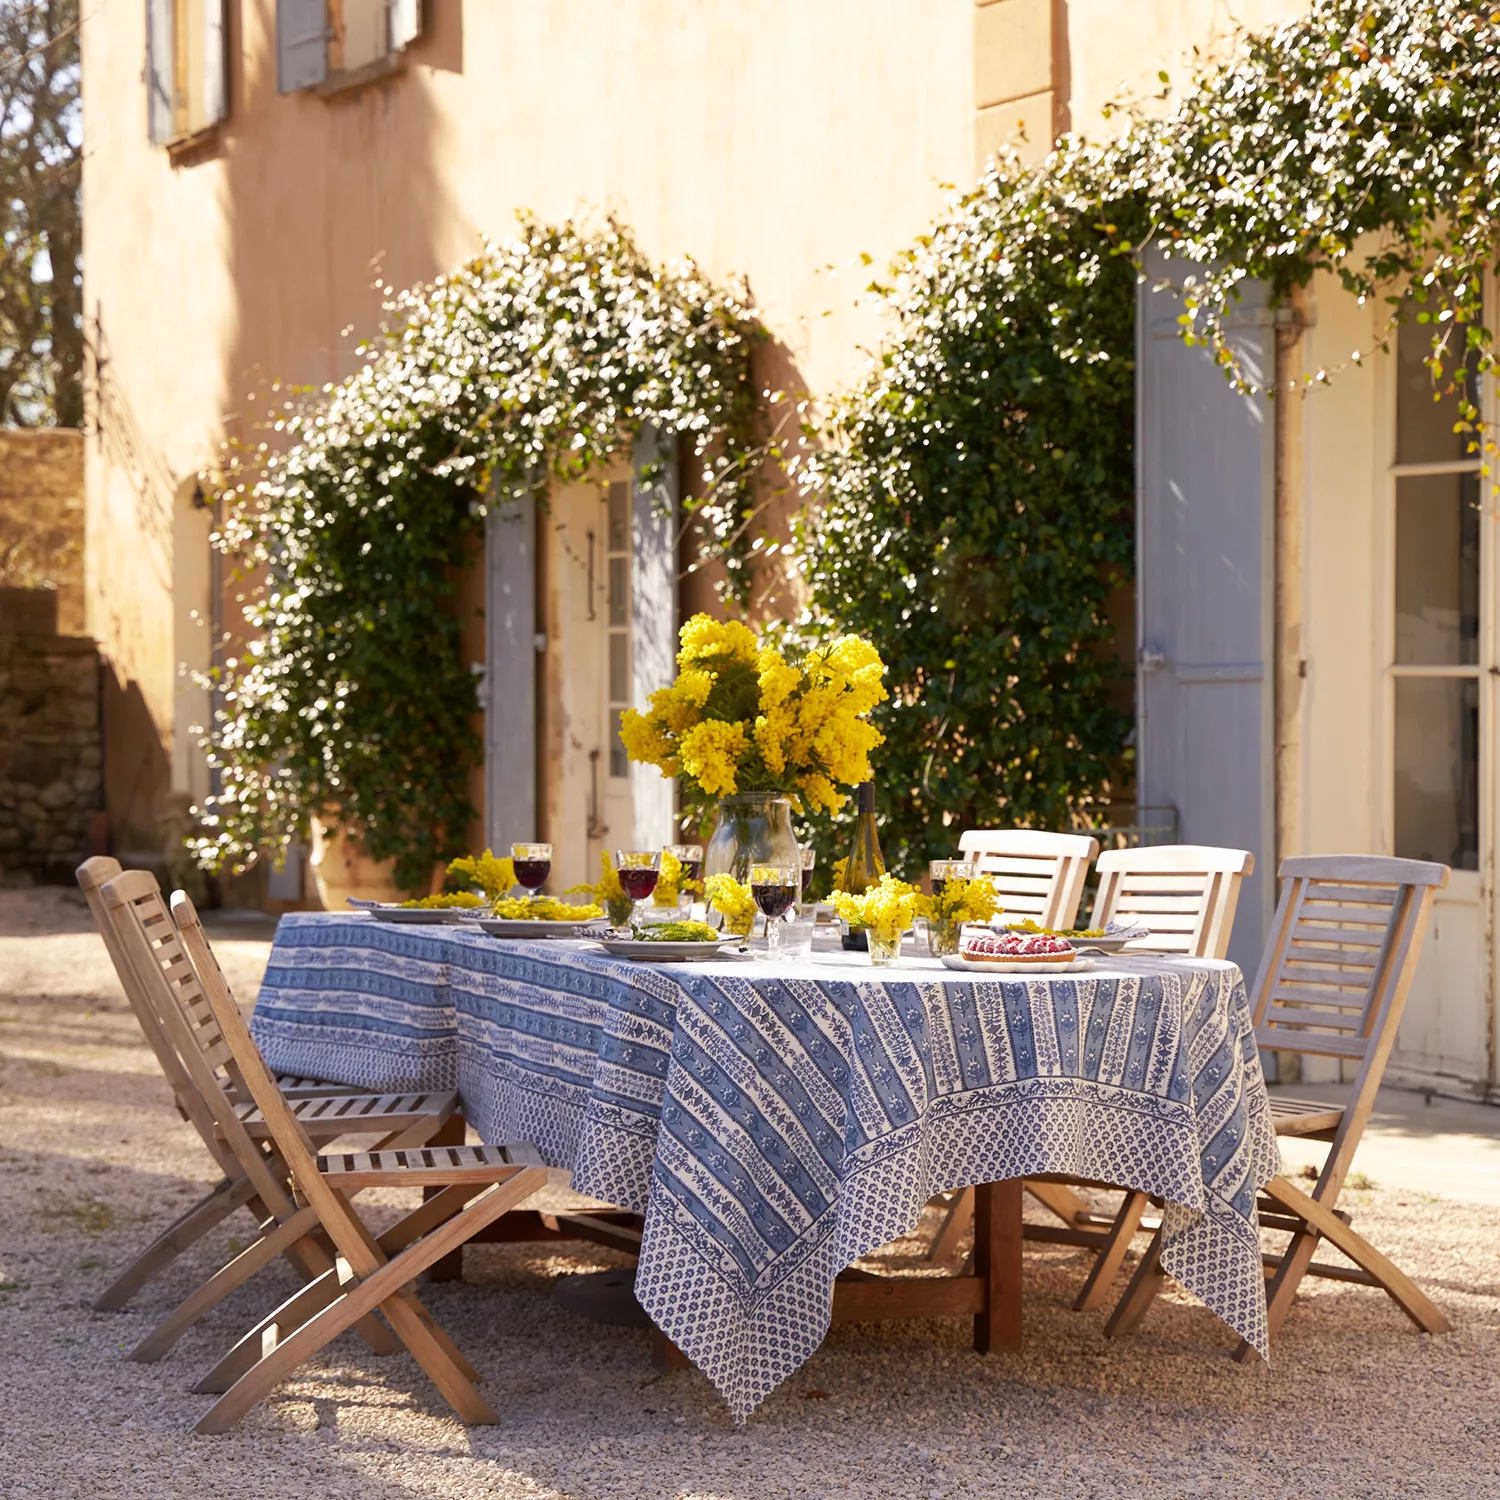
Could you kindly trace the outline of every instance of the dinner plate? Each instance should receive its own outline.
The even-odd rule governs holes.
[[[987,962],[969,960],[957,954],[945,954],[941,960],[944,966],[950,969],[974,973],[996,973],[1008,975],[1053,975],[1086,972],[1094,967],[1091,959],[1077,957],[1044,963],[1023,963],[1001,960]]]
[[[393,904],[372,902],[356,898],[347,898],[350,906],[367,913],[375,920],[400,924],[451,924],[464,919],[464,908],[411,908]]]
[[[493,937],[520,939],[570,938],[594,935],[602,918],[590,918],[578,920],[563,920],[496,918],[480,918],[464,916],[464,924],[475,926]]]
[[[602,949],[613,956],[643,961],[674,962],[698,961],[718,957],[727,946],[740,944],[745,940],[737,937],[703,941],[657,941],[600,937],[596,940]]]

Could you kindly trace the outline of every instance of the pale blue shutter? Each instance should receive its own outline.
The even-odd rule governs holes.
[[[388,31],[390,50],[394,52],[399,51],[419,36],[422,24],[422,0],[387,0],[388,10]]]
[[[176,133],[175,117],[174,16],[173,0],[146,0],[146,47],[145,76],[148,112],[148,139],[152,145],[163,145],[172,140]]]
[[[481,699],[485,714],[485,827],[488,846],[505,853],[511,841],[534,839],[538,832],[536,760],[537,706],[536,497],[530,492],[492,500],[486,522],[486,664]]]
[[[1181,842],[1250,849],[1257,867],[1242,887],[1229,955],[1253,979],[1265,937],[1275,866],[1273,703],[1274,427],[1268,399],[1237,394],[1203,348],[1188,348],[1179,337],[1180,300],[1173,289],[1153,290],[1164,279],[1180,285],[1191,265],[1157,258],[1147,266],[1137,301],[1138,797],[1142,805],[1172,804],[1179,810]],[[1246,284],[1231,336],[1247,368],[1267,384],[1274,376],[1274,326],[1262,286]]]
[[[228,34],[227,0],[202,0],[204,11],[203,46],[203,75],[204,117],[199,125],[208,126],[226,117],[228,110],[229,91],[227,38]]]
[[[327,47],[329,36],[327,0],[277,0],[277,92],[286,93],[314,87],[324,81],[328,72]]]
[[[635,475],[632,527],[631,610],[631,703],[638,710],[646,710],[651,692],[670,685],[676,674],[678,614],[677,528],[679,483],[674,439],[647,426],[635,441],[632,458]],[[635,848],[656,848],[676,840],[676,783],[652,766],[633,762],[630,769]]]

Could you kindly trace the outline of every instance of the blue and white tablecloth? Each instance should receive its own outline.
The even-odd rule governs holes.
[[[1145,1190],[1165,1200],[1162,1265],[1265,1356],[1268,1336],[1255,1194],[1280,1166],[1241,974],[1231,963],[1134,958],[1107,961],[1080,977],[1013,979],[953,972],[926,958],[875,971],[862,955],[820,954],[791,965],[727,958],[709,964],[650,966],[613,959],[583,942],[501,942],[462,927],[385,925],[362,915],[293,914],[281,919],[252,1030],[273,1068],[382,1090],[459,1088],[469,1120],[486,1141],[531,1140],[550,1164],[571,1169],[576,1190],[646,1217],[635,1291],[649,1315],[744,1416],[816,1349],[828,1328],[835,1275],[852,1261],[911,1229],[935,1191],[1041,1173],[1066,1173]]]

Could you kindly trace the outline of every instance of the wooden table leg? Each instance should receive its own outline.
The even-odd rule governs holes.
[[[427,1273],[428,1279],[433,1282],[460,1281],[463,1274],[463,1248],[461,1245],[447,1255],[434,1262]],[[461,1145],[465,1143],[466,1121],[461,1113],[455,1113],[431,1138],[427,1145],[435,1147],[440,1146]],[[428,1188],[423,1191],[424,1202],[444,1190],[443,1188]]]
[[[656,1369],[663,1371],[692,1368],[691,1361],[659,1328],[653,1328],[652,1362]]]
[[[985,1306],[975,1317],[974,1346],[978,1352],[987,1353],[994,1349],[1018,1350],[1022,1343],[1022,1179],[976,1185],[974,1201],[974,1271],[985,1283]]]

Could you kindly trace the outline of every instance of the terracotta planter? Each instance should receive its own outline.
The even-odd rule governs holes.
[[[319,897],[326,911],[348,911],[347,897],[386,902],[403,900],[405,893],[398,888],[393,878],[394,860],[377,861],[366,855],[358,842],[344,831],[332,828],[316,816],[310,818],[311,846],[309,864]]]

